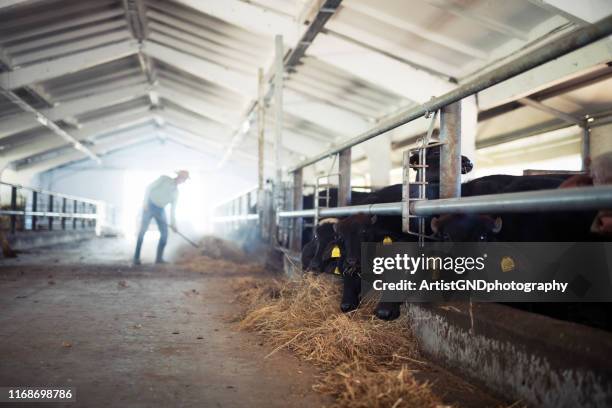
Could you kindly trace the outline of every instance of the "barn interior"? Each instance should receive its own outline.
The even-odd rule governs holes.
[[[266,281],[301,279],[307,273],[299,261],[320,220],[364,213],[402,218],[451,213],[488,213],[498,208],[566,214],[568,220],[578,211],[612,209],[612,186],[574,187],[476,199],[461,197],[461,184],[492,175],[534,175],[589,176],[591,163],[612,153],[612,1],[512,0],[0,0],[0,238],[4,255],[0,266],[0,407],[11,389],[41,387],[72,389],[74,399],[57,406],[393,406],[612,406],[612,324],[608,303],[590,303],[571,315],[559,313],[562,306],[536,307],[510,303],[404,304],[400,321],[382,322],[415,338],[420,353],[409,358],[416,384],[431,384],[435,400],[415,399],[416,391],[381,391],[370,401],[352,389],[343,394],[317,382],[329,367],[296,351],[302,330],[281,344],[255,333],[240,331],[240,279],[263,267]],[[134,265],[134,252],[149,185],[163,175],[173,178],[182,169],[190,176],[178,189],[175,230],[169,231],[164,265],[154,264],[156,243],[164,234],[154,221],[145,234],[141,264]],[[439,198],[406,197],[356,208],[357,197],[394,185],[424,182],[427,172],[407,160],[417,154],[422,165],[432,142],[439,148]],[[341,276],[324,277],[330,286],[343,285]],[[472,163],[462,175],[462,154]]]

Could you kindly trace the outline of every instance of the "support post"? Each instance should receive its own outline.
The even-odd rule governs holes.
[[[75,214],[76,215],[78,211],[78,205],[76,200],[73,200],[73,214]],[[74,218],[73,216],[73,230],[76,230],[77,224],[77,218]]]
[[[12,185],[11,190],[11,210],[16,212],[17,208],[17,187]],[[15,234],[16,230],[16,216],[17,215],[13,214],[10,217],[10,226],[11,234]]]
[[[410,150],[406,150],[403,154],[402,168],[403,168],[402,195],[402,232],[408,233],[410,225],[409,226],[410,220],[409,198],[410,167]],[[420,168],[416,171],[423,171]]]
[[[338,206],[346,206],[350,205],[351,201],[351,148],[347,148],[339,153],[339,176],[338,199]]]
[[[279,189],[282,175],[281,172],[281,161],[282,139],[283,113],[283,74],[284,70],[283,65],[283,59],[284,55],[283,48],[283,39],[282,35],[275,35],[275,68],[274,87],[275,109],[275,137],[274,141],[275,161],[275,184]]]
[[[293,210],[303,210],[303,169],[297,169],[293,174]],[[291,250],[298,252],[302,250],[302,242],[303,218],[296,218],[292,220],[293,224],[291,242]]]
[[[265,112],[264,89],[264,76],[263,69],[259,67],[258,72],[258,134],[258,176],[257,207],[258,219],[259,235],[262,240],[267,240],[267,204],[264,179],[264,153],[265,141],[264,137],[265,125]]]
[[[281,153],[282,147],[283,106],[283,75],[284,71],[283,60],[284,56],[283,47],[283,39],[282,35],[275,35],[275,65],[274,88],[275,125],[274,128],[275,133],[274,142],[275,166],[275,175],[272,192],[273,191],[272,203],[270,203],[269,224],[269,236],[272,243],[276,243],[278,228],[276,214],[281,201],[282,187]]]
[[[52,195],[48,195],[48,210],[49,212],[53,212],[54,208],[54,196]],[[53,225],[54,219],[53,217],[48,217],[48,229],[51,230],[53,229]]]
[[[582,171],[589,172],[590,168],[590,157],[591,153],[590,142],[590,128],[585,124],[582,128],[581,149]]]
[[[33,190],[32,195],[32,212],[36,212],[38,209],[38,192]],[[37,228],[37,217],[38,216],[34,215],[31,218],[31,228],[34,232]]]
[[[66,208],[67,200],[64,196],[62,199],[62,213],[66,213]],[[66,219],[67,218],[63,217],[61,219],[61,229],[64,230],[66,229]]]
[[[245,214],[249,214],[251,213],[252,201],[252,195],[253,191],[249,191],[246,196],[246,209]]]
[[[441,109],[440,126],[440,142],[442,143],[440,155],[440,198],[452,198],[461,196],[461,100],[446,106]]]
[[[264,151],[265,141],[264,137],[265,121],[265,112],[264,89],[264,73],[262,68],[258,68],[258,116],[257,114],[258,121],[258,190],[263,192],[264,186]]]
[[[80,208],[81,206],[81,213],[85,214],[87,213],[85,205],[85,203],[81,203]],[[82,218],[81,221],[81,228],[84,229],[85,227],[85,218]]]
[[[96,215],[96,217],[91,220],[92,226],[95,230],[98,224],[98,205],[94,204],[91,204],[92,212],[92,213]]]

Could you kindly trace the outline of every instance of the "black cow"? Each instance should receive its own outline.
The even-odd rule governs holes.
[[[361,261],[361,244],[365,242],[381,242],[386,239],[396,242],[414,242],[417,238],[402,231],[401,222],[401,216],[377,216],[371,217],[364,214],[357,214],[341,221],[335,225],[343,252],[343,260],[342,267],[344,278],[344,288],[340,307],[343,312],[348,312],[357,308],[360,300],[361,280],[358,273]],[[425,196],[429,199],[438,198],[439,190],[438,184],[439,174],[440,148],[435,146],[427,151],[426,161],[428,166],[426,173],[427,182]],[[358,205],[398,202],[402,200],[402,184],[395,184],[372,193],[354,203]],[[376,316],[384,320],[393,320],[400,316],[400,303],[394,302],[380,302],[377,306],[375,312]],[[466,157],[462,155],[462,174],[469,173],[473,167],[471,161]],[[417,197],[419,185],[411,185],[410,196]],[[410,160],[411,164],[418,164],[418,154],[414,154]],[[431,230],[425,233],[430,234]]]
[[[437,238],[444,241],[462,242],[495,241],[515,242],[522,241],[565,241],[588,240],[590,223],[596,214],[592,212],[572,212],[571,217],[564,213],[517,213],[495,214],[449,214],[431,218],[431,228]],[[530,191],[558,188],[569,176],[518,176],[498,175],[476,179],[462,185],[462,196],[469,196]]]
[[[440,179],[440,146],[435,146],[427,149],[425,158],[427,166],[426,173],[426,181],[430,183],[438,183]],[[473,164],[467,156],[462,156],[461,171],[462,174],[469,174],[473,168]],[[412,165],[419,165],[419,153],[413,153],[408,161]]]
[[[389,237],[392,241],[407,242],[414,242],[417,238],[412,235],[404,234],[401,229],[401,216],[387,216],[369,217],[361,214],[346,218],[335,225],[344,251],[344,260],[343,269],[345,282],[341,306],[342,311],[350,311],[358,307],[360,294],[360,280],[358,272],[361,260],[361,243],[366,242],[381,242],[385,237]],[[509,185],[525,183],[520,176],[495,175],[477,179],[462,185],[462,194],[467,196],[472,195],[492,194],[501,192]],[[402,201],[402,184],[394,185],[373,193],[358,204],[369,204]],[[391,303],[381,302],[376,309],[376,315],[382,319],[390,320],[399,317],[399,303]],[[494,218],[486,217],[482,225],[491,228],[485,232],[470,231],[482,240],[487,235],[498,231],[500,221]],[[429,183],[426,189],[426,196],[429,200],[438,198],[438,185],[434,183]],[[432,222],[431,226],[437,230],[425,230],[427,235],[439,230],[436,222]],[[411,196],[416,196],[417,185],[412,185],[413,192]],[[450,235],[448,231],[437,232],[444,234]],[[556,179],[556,183],[562,182]],[[457,225],[458,229],[463,226]]]
[[[334,253],[334,243],[336,236],[334,228],[334,224],[338,222],[338,218],[328,218],[320,221],[315,230],[315,233],[312,240],[303,247],[302,254],[302,267],[307,272],[321,272],[334,273],[337,261],[341,256]],[[337,248],[336,252],[341,251]]]
[[[339,243],[343,251],[342,268],[344,279],[343,293],[340,307],[343,312],[347,312],[357,308],[360,300],[361,280],[359,273],[361,265],[361,244],[365,242],[382,242],[387,239],[393,242],[416,242],[416,236],[406,234],[402,231],[401,216],[371,216],[364,214],[356,214],[338,222],[335,226]],[[402,200],[402,185],[398,184],[384,188],[369,195],[357,204],[372,204],[397,202]],[[377,306],[375,312],[376,316],[384,320],[392,320],[399,317],[400,310],[400,303],[380,302]],[[438,197],[438,186],[435,182],[426,186],[426,197],[432,199]],[[413,190],[411,196],[416,196],[418,185],[411,185]]]
[[[604,211],[571,211],[562,212],[512,213],[489,215],[443,215],[431,220],[431,226],[441,240],[460,242],[487,241],[516,242],[588,242],[606,240],[612,230],[606,230],[605,219],[608,213]],[[553,318],[571,321],[609,330],[612,326],[612,316],[609,312],[611,308],[609,303],[521,303],[510,303],[509,306],[549,316]],[[503,193],[547,189],[576,187],[589,185],[588,177],[580,175],[571,177],[563,176],[556,177],[544,176],[519,176],[511,183],[497,192]]]
[[[329,193],[329,201],[328,205],[331,207],[336,207],[338,203],[338,188],[333,187],[328,190],[330,191],[324,190],[319,191],[319,195],[320,199],[319,204],[321,206],[326,205],[323,198]],[[307,252],[312,250],[314,244],[311,244],[312,240],[316,240],[312,227],[304,227],[302,231],[302,248],[306,250]],[[315,208],[315,199],[314,194],[303,195],[303,209],[311,209]],[[365,197],[368,193],[360,191],[351,191],[352,201],[359,200]],[[312,225],[314,221],[314,217],[305,217],[302,223]],[[301,263],[305,268],[308,264]]]

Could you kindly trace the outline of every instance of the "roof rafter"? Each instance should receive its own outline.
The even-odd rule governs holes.
[[[40,112],[51,121],[57,121],[82,114],[129,100],[145,95],[148,89],[148,85],[137,85],[135,86],[127,87],[101,94],[92,94],[88,96],[74,100],[68,101],[51,108],[43,109]],[[36,127],[41,125],[37,118],[30,110],[10,117],[0,122],[0,139],[22,131]]]
[[[22,68],[0,74],[0,86],[9,90],[13,90],[31,84],[65,75],[89,68],[100,64],[122,58],[137,53],[139,50],[138,44],[133,41],[124,41],[76,53],[66,56],[32,64]]]

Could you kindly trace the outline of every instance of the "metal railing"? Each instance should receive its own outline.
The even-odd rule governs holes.
[[[101,220],[105,220],[112,216],[109,205],[99,201],[15,184],[0,182],[0,217],[3,229],[7,229],[12,234],[21,231],[25,231],[83,229],[88,228],[95,229]],[[9,225],[4,225],[7,220]]]
[[[419,201],[410,203],[410,213],[420,216],[427,216],[439,214],[463,213],[467,214],[488,213],[535,212],[552,211],[582,211],[612,208],[612,186],[599,186],[595,187],[579,187],[573,188],[486,195],[444,199],[428,200]],[[330,208],[321,210],[320,215],[324,217],[331,217],[348,216],[360,213],[375,215],[402,215],[402,202],[362,205]],[[300,211],[284,211],[276,215],[281,218],[310,217],[314,215],[314,210],[302,210]]]

